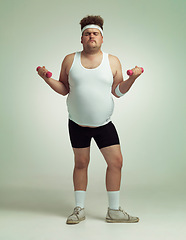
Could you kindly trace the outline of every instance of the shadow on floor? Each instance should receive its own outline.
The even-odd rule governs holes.
[[[72,210],[72,207],[74,203],[74,200],[72,191],[68,191],[61,189],[56,190],[36,189],[7,189],[5,190],[1,190],[0,193],[1,197],[0,198],[0,208],[2,209],[19,211],[23,211],[38,212],[38,213],[55,215],[66,217],[67,217]]]

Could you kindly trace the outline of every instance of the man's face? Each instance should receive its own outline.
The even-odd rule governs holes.
[[[98,29],[94,28],[90,28],[86,29],[83,33],[83,34],[81,38],[81,43],[82,43],[84,48],[87,49],[87,48],[90,49],[100,49],[103,42],[103,38],[100,31]]]

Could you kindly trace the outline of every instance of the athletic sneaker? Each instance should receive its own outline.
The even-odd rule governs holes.
[[[106,221],[110,223],[135,223],[139,221],[139,218],[137,217],[133,217],[131,216],[119,207],[119,210],[115,210],[108,208],[108,211],[106,217]]]
[[[84,208],[79,207],[75,207],[73,212],[67,219],[66,223],[69,224],[76,224],[84,220],[85,220],[85,212]]]

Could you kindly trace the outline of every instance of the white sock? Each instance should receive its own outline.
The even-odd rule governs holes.
[[[108,196],[109,208],[112,209],[118,210],[119,208],[119,201],[120,191],[108,191],[107,194],[108,192]]]
[[[76,208],[78,206],[82,208],[84,208],[84,204],[85,200],[86,191],[77,191],[73,192],[75,193],[75,198]]]

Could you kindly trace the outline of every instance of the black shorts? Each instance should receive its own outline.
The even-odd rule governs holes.
[[[113,145],[120,144],[118,135],[116,129],[114,125],[111,121],[105,125],[98,127],[94,128],[86,127],[82,127],[77,124],[71,120],[69,118],[69,125],[68,123],[69,128],[69,132],[71,144],[73,148],[83,148],[90,147],[90,145],[92,137],[93,137],[99,149]]]

